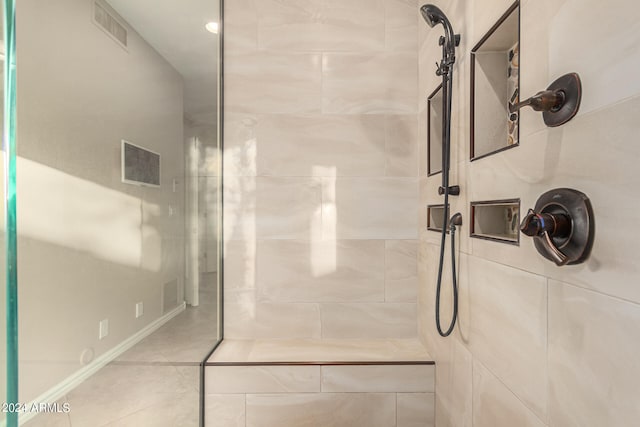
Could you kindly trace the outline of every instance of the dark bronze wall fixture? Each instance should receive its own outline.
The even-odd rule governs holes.
[[[568,73],[555,80],[548,88],[521,102],[514,104],[510,104],[509,108],[512,113],[517,111],[524,106],[530,106],[536,111],[542,111],[544,121],[547,126],[552,127],[557,127],[571,120],[577,113],[579,109],[581,98],[581,82],[578,73]]]
[[[531,208],[519,227],[523,234],[533,237],[535,246],[539,253],[559,266],[579,264],[585,261],[589,257],[593,244],[595,231],[594,216],[590,201],[586,195],[577,190],[565,188],[559,188],[543,193],[537,201],[534,209]]]

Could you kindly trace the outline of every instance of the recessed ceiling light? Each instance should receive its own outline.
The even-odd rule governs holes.
[[[206,29],[210,32],[216,34],[218,34],[219,28],[219,24],[216,22],[208,22],[205,26]]]

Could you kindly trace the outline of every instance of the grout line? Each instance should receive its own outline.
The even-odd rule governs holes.
[[[398,423],[398,394],[396,391],[395,396],[395,426],[397,427]]]
[[[546,389],[547,393],[546,398],[546,424],[549,424],[550,420],[549,405],[550,401],[551,389],[551,384],[549,370],[549,303],[550,299],[549,298],[550,280],[551,279],[547,278],[546,293],[546,331],[545,354],[546,383]]]
[[[474,395],[474,362],[476,361],[476,357],[468,350],[467,350],[471,356],[471,397],[470,395],[471,403],[471,424],[473,424],[473,420],[475,419],[474,414],[475,414]],[[478,363],[480,363],[479,360]]]
[[[529,406],[524,400],[503,381],[500,376],[497,375],[494,371],[490,369],[480,360],[472,355],[473,359],[480,364],[498,380],[506,390],[507,390],[522,404],[524,408],[532,414],[545,425],[549,424],[543,420],[537,413],[534,409]],[[548,407],[546,411],[548,413]],[[473,366],[472,371],[473,373]]]

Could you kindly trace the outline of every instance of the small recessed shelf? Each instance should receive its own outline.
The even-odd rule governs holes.
[[[443,101],[442,85],[440,84],[429,96],[427,100],[428,107],[427,110],[427,144],[428,148],[427,171],[428,176],[434,175],[442,172],[442,123]]]
[[[509,105],[519,102],[519,79],[520,17],[519,2],[516,1],[474,47],[471,51],[471,161],[517,146],[519,142],[519,112],[510,113]]]
[[[448,223],[449,218],[445,221],[443,221],[444,208],[444,204],[437,205],[428,205],[427,228],[428,230],[433,231],[442,232],[442,228],[445,223]]]
[[[519,245],[519,232],[520,200],[518,199],[486,201],[471,202],[471,224],[470,231],[471,237]]]

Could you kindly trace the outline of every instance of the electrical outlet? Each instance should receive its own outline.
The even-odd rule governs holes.
[[[107,336],[108,336],[109,332],[109,319],[105,319],[99,322],[99,339],[101,340]]]
[[[143,316],[144,313],[143,302],[137,302],[135,306],[135,317],[138,318],[142,316]]]

